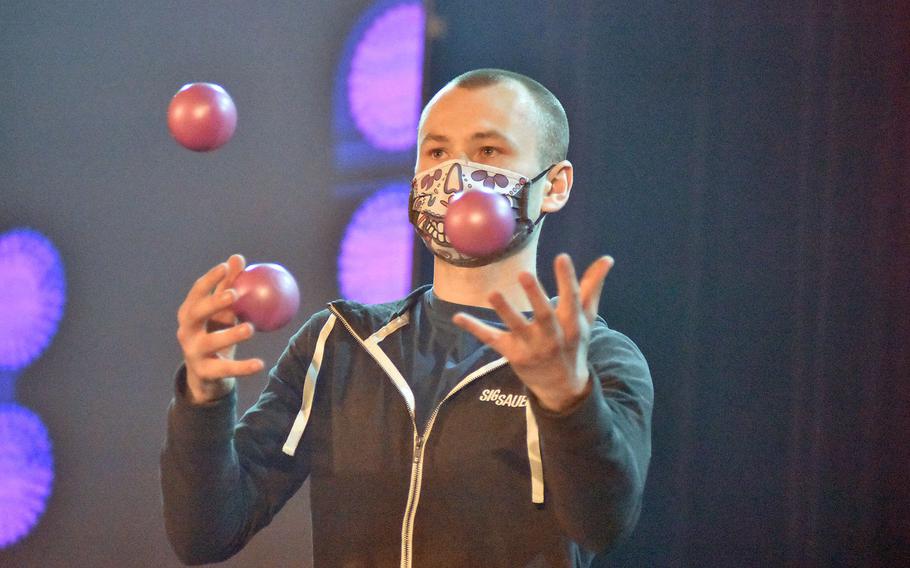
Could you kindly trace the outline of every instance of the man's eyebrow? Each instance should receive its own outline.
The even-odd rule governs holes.
[[[503,141],[510,144],[512,143],[511,139],[502,133],[496,130],[488,130],[473,133],[470,138],[474,141],[494,139]],[[429,142],[433,142],[445,144],[451,141],[446,135],[430,133],[423,137],[420,144],[422,146]]]
[[[472,141],[473,140],[498,139],[506,142],[510,142],[509,138],[500,132],[496,130],[489,130],[487,131],[477,132],[471,136]]]
[[[434,142],[445,143],[449,142],[449,138],[443,135],[435,134],[430,133],[426,135],[422,140],[420,144],[422,146],[428,142]]]

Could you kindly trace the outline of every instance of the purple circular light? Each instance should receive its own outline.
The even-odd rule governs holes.
[[[410,2],[395,5],[380,13],[366,30],[355,48],[347,81],[349,109],[359,131],[376,148],[389,151],[404,151],[414,146],[421,99],[425,14],[422,4]]]
[[[346,298],[366,303],[376,303],[394,300],[402,297],[410,291],[412,274],[413,232],[407,216],[409,188],[406,184],[392,184],[381,189],[366,199],[355,212],[345,231],[341,243],[338,261],[338,276],[341,293]]]
[[[48,239],[36,231],[21,227],[0,236],[0,368],[15,370],[23,368],[37,358],[50,342],[62,316],[65,299],[65,284],[63,268],[58,252]]]
[[[34,527],[45,510],[53,480],[53,457],[51,443],[47,431],[39,417],[28,409],[13,403],[0,404],[0,512],[0,549],[10,546],[26,536]]]

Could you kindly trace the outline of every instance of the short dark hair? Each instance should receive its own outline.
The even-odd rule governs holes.
[[[466,72],[452,79],[447,86],[451,86],[468,89],[480,88],[498,84],[507,81],[513,81],[523,86],[530,95],[538,110],[538,124],[540,132],[538,143],[538,153],[543,167],[566,159],[569,145],[569,127],[565,110],[556,96],[548,89],[532,78],[515,72],[492,68],[484,68]]]

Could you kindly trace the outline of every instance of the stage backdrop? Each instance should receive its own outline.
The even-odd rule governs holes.
[[[910,16],[906,2],[605,2],[593,0],[570,2],[436,2],[428,81],[431,91],[462,71],[484,65],[528,73],[552,89],[565,103],[572,129],[570,156],[576,167],[575,188],[567,208],[544,221],[540,262],[549,274],[553,255],[568,250],[583,266],[604,252],[616,257],[600,309],[608,322],[637,341],[651,365],[656,393],[652,463],[641,522],[633,537],[599,566],[893,566],[910,564],[910,450],[906,440],[910,427],[910,101]]]
[[[908,376],[910,251],[908,11],[842,0],[818,8],[810,2],[481,2],[439,2],[428,22],[427,93],[470,67],[497,66],[528,73],[552,88],[565,103],[574,129],[570,158],[577,164],[576,187],[568,208],[545,221],[541,263],[548,282],[552,256],[565,249],[583,266],[605,251],[617,257],[600,309],[611,325],[633,337],[649,359],[655,382],[654,454],[640,527],[602,566],[895,566],[909,558]],[[350,54],[348,38],[371,2],[281,3],[213,2],[0,2],[0,231],[29,226],[49,236],[64,263],[67,300],[58,332],[43,355],[15,377],[16,391],[0,394],[40,415],[52,441],[56,476],[46,510],[29,536],[0,552],[0,566],[178,566],[163,536],[157,464],[173,372],[179,361],[174,312],[198,274],[233,252],[286,264],[302,283],[301,319],[341,293],[335,266],[349,219],[375,189],[394,202],[408,171],[403,149],[391,164],[378,165],[346,131],[336,112],[339,61]],[[214,154],[194,154],[177,146],[166,132],[164,112],[173,92],[190,80],[225,84],[237,103],[241,121],[233,141]],[[309,566],[309,518],[304,492],[228,566]],[[289,333],[259,337],[240,351],[275,361]],[[252,402],[264,383],[260,376],[241,385],[242,405]],[[429,279],[424,256],[415,281]]]

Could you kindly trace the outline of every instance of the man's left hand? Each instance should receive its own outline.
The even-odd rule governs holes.
[[[589,393],[592,385],[587,366],[588,344],[605,278],[614,264],[613,258],[605,255],[590,265],[579,282],[572,262],[568,254],[560,254],[555,258],[554,267],[558,289],[558,303],[553,309],[538,279],[529,272],[519,273],[519,280],[532,306],[534,317],[530,320],[511,306],[501,293],[495,291],[489,298],[490,303],[507,327],[509,331],[500,330],[464,313],[455,314],[452,322],[472,334],[507,359],[516,373],[545,409],[556,412],[567,410]]]

